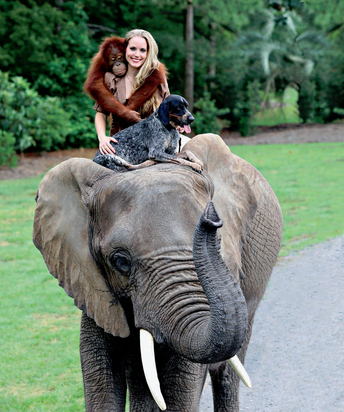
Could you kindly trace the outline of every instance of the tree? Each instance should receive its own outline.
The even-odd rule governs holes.
[[[189,103],[189,110],[192,111],[194,104],[194,17],[193,2],[192,0],[188,0],[187,4],[186,15],[186,79],[185,94],[186,98]]]
[[[31,0],[23,2],[0,2],[0,70],[8,71],[13,75],[23,76],[43,95],[68,96],[81,92],[91,52],[91,45],[88,34],[87,22],[88,18],[83,9],[81,3],[71,1],[59,4],[57,8],[47,2],[37,2]]]
[[[15,150],[22,152],[27,149],[34,147],[45,150],[49,150],[60,147],[64,143],[71,126],[69,120],[69,114],[63,110],[60,100],[56,97],[42,97],[38,95],[37,91],[33,90],[27,80],[19,76],[9,77],[8,73],[0,72],[0,129],[3,141],[6,137],[11,150],[6,152],[6,157],[9,159]],[[8,159],[1,159],[5,162]]]

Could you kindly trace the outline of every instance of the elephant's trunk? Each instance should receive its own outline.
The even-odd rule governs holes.
[[[167,334],[170,338],[170,343],[179,353],[192,361],[202,363],[213,363],[224,360],[229,359],[231,365],[245,385],[251,387],[250,379],[240,361],[235,355],[240,348],[244,340],[247,328],[248,318],[245,299],[237,282],[225,264],[220,254],[220,243],[217,237],[217,231],[222,225],[212,202],[209,202],[196,227],[194,238],[193,253],[196,272],[209,303],[210,313],[203,305],[203,310],[196,310],[197,316],[193,316],[194,310],[186,317],[182,315],[183,305],[177,309],[184,321],[174,325],[174,333]],[[160,409],[165,410],[166,406],[160,387],[155,366],[153,338],[148,332],[141,330],[141,352],[144,370],[149,388]]]
[[[238,283],[225,264],[220,254],[220,243],[217,237],[217,229],[223,225],[212,202],[209,202],[196,227],[194,238],[193,253],[196,272],[208,300],[210,308],[210,312],[205,313],[198,322],[191,322],[187,328],[179,337],[178,348],[184,356],[195,362],[204,363],[212,363],[228,359],[234,356],[240,348],[244,340],[247,328],[248,318],[246,302]]]

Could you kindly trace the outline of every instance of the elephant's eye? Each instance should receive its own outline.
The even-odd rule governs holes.
[[[112,259],[112,263],[114,267],[114,269],[125,275],[129,275],[131,271],[131,264],[130,260],[126,257],[122,255],[114,255]]]

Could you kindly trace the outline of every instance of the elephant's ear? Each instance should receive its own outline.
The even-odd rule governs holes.
[[[231,152],[220,136],[213,134],[202,134],[194,137],[191,141],[187,143],[183,149],[191,151],[203,162],[205,171],[209,174],[213,181],[215,186],[213,201],[220,217],[224,224],[223,229],[221,229],[222,236],[221,240],[223,256],[226,263],[234,273],[238,273],[241,267],[241,248],[251,227],[253,219],[257,210],[257,200],[252,190],[249,180],[253,168],[246,162],[231,153]],[[228,260],[231,255],[231,261]]]
[[[113,172],[87,159],[79,159],[75,158],[63,162],[48,172],[39,186],[36,198],[37,202],[34,219],[33,242],[40,251],[51,274],[58,279],[59,284],[74,301],[75,305],[90,317],[107,332],[116,336],[125,337],[129,336],[129,329],[124,312],[120,304],[111,304],[113,298],[89,250],[88,231],[88,198],[92,196],[93,186],[96,182]]]

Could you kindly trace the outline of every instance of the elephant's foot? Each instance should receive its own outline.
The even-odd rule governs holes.
[[[210,365],[209,372],[211,377],[213,392],[214,411],[219,412],[239,412],[239,379],[227,361],[222,362]]]

